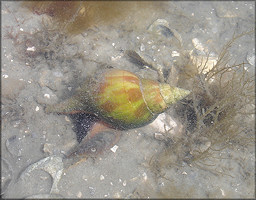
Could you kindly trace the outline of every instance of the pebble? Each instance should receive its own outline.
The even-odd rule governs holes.
[[[36,106],[35,111],[39,111],[40,107],[39,109],[39,106]]]
[[[115,144],[110,150],[115,153],[118,148],[117,144],[116,146]]]
[[[54,145],[47,143],[45,143],[43,147],[43,152],[48,153],[50,155],[52,155],[53,151]]]
[[[142,43],[140,47],[140,51],[145,51],[145,45]]]
[[[145,172],[141,175],[143,176],[143,180],[146,181],[147,181],[148,178],[146,172]]]
[[[123,185],[125,187],[127,183],[126,180],[124,180]]]
[[[32,51],[33,53],[36,49],[35,46],[31,46],[33,47],[29,47],[28,46],[27,51]]]
[[[70,120],[68,116],[65,116],[65,121],[70,122]]]
[[[165,182],[161,182],[159,185],[162,187],[165,186]]]
[[[82,192],[80,190],[77,195],[77,198],[81,198],[82,196]]]
[[[223,196],[225,196],[225,194],[224,190],[220,188],[222,195]]]
[[[102,175],[100,175],[100,180],[104,180],[106,178]]]
[[[88,180],[87,177],[87,176],[83,175],[82,178],[85,182],[86,181]]]
[[[50,99],[50,95],[48,94],[44,94],[44,97]]]
[[[114,61],[116,61],[120,59],[121,58],[123,57],[121,55],[117,55],[115,56],[111,56],[111,60]]]
[[[180,53],[176,51],[172,51],[172,52],[171,56],[174,57],[179,57],[180,55]]]
[[[40,104],[52,104],[57,103],[58,99],[57,97],[52,90],[47,87],[42,87],[41,94],[37,95],[37,102]]]
[[[251,52],[247,54],[247,61],[248,61],[250,65],[255,66],[255,54]]]
[[[187,172],[183,171],[185,172],[182,172],[183,175],[187,175]]]

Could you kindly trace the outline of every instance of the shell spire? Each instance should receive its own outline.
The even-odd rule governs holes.
[[[191,91],[176,87],[172,87],[168,84],[162,83],[159,84],[160,92],[164,100],[167,105],[168,106],[174,103],[175,103],[190,94],[190,92]]]
[[[149,110],[154,114],[158,114],[163,112],[172,104],[173,104],[187,96],[190,92],[190,91],[181,88],[173,87],[172,87],[168,84],[164,83],[160,83],[156,81],[147,79],[141,79],[141,84],[142,92],[144,100],[146,103]]]

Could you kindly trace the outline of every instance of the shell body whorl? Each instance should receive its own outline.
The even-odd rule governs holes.
[[[92,104],[95,105],[95,109],[102,118],[109,123],[114,124],[114,126],[120,128],[124,129],[136,127],[141,126],[146,123],[150,121],[155,117],[153,113],[150,112],[144,99],[140,84],[140,78],[134,74],[127,71],[114,69],[110,69],[101,74],[101,73],[95,75],[94,77],[96,84],[92,88],[91,86],[90,95],[92,100]]]
[[[109,69],[98,72],[88,79],[77,94],[59,105],[48,108],[48,112],[67,113],[77,110],[78,111],[86,111],[94,114],[107,123],[116,128],[124,129],[140,127],[149,123],[155,119],[158,115],[158,114],[163,112],[167,109],[169,105],[185,97],[189,92],[183,89],[170,87],[168,84],[163,84],[156,81],[142,78],[128,71],[116,69]]]

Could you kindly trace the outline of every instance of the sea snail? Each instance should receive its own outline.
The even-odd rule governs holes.
[[[105,69],[99,71],[92,76],[88,77],[85,82],[75,95],[59,104],[46,106],[46,113],[56,112],[55,113],[67,114],[80,112],[93,113],[100,119],[114,128],[121,129],[121,130],[140,127],[152,122],[158,115],[168,109],[171,104],[175,103],[188,95],[190,91],[176,87],[172,87],[168,84],[164,83],[160,83],[157,81],[142,78],[126,70],[114,69]]]

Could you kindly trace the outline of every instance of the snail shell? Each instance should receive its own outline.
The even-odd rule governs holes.
[[[46,112],[48,113],[53,112],[65,114],[80,112],[92,113],[108,124],[115,128],[124,129],[135,128],[143,126],[154,120],[158,115],[166,110],[170,105],[187,96],[190,92],[184,89],[173,87],[165,83],[160,83],[157,81],[142,78],[128,71],[116,69],[105,69],[107,70],[102,70],[87,78],[84,84],[78,92],[74,96],[59,104],[46,107]]]

